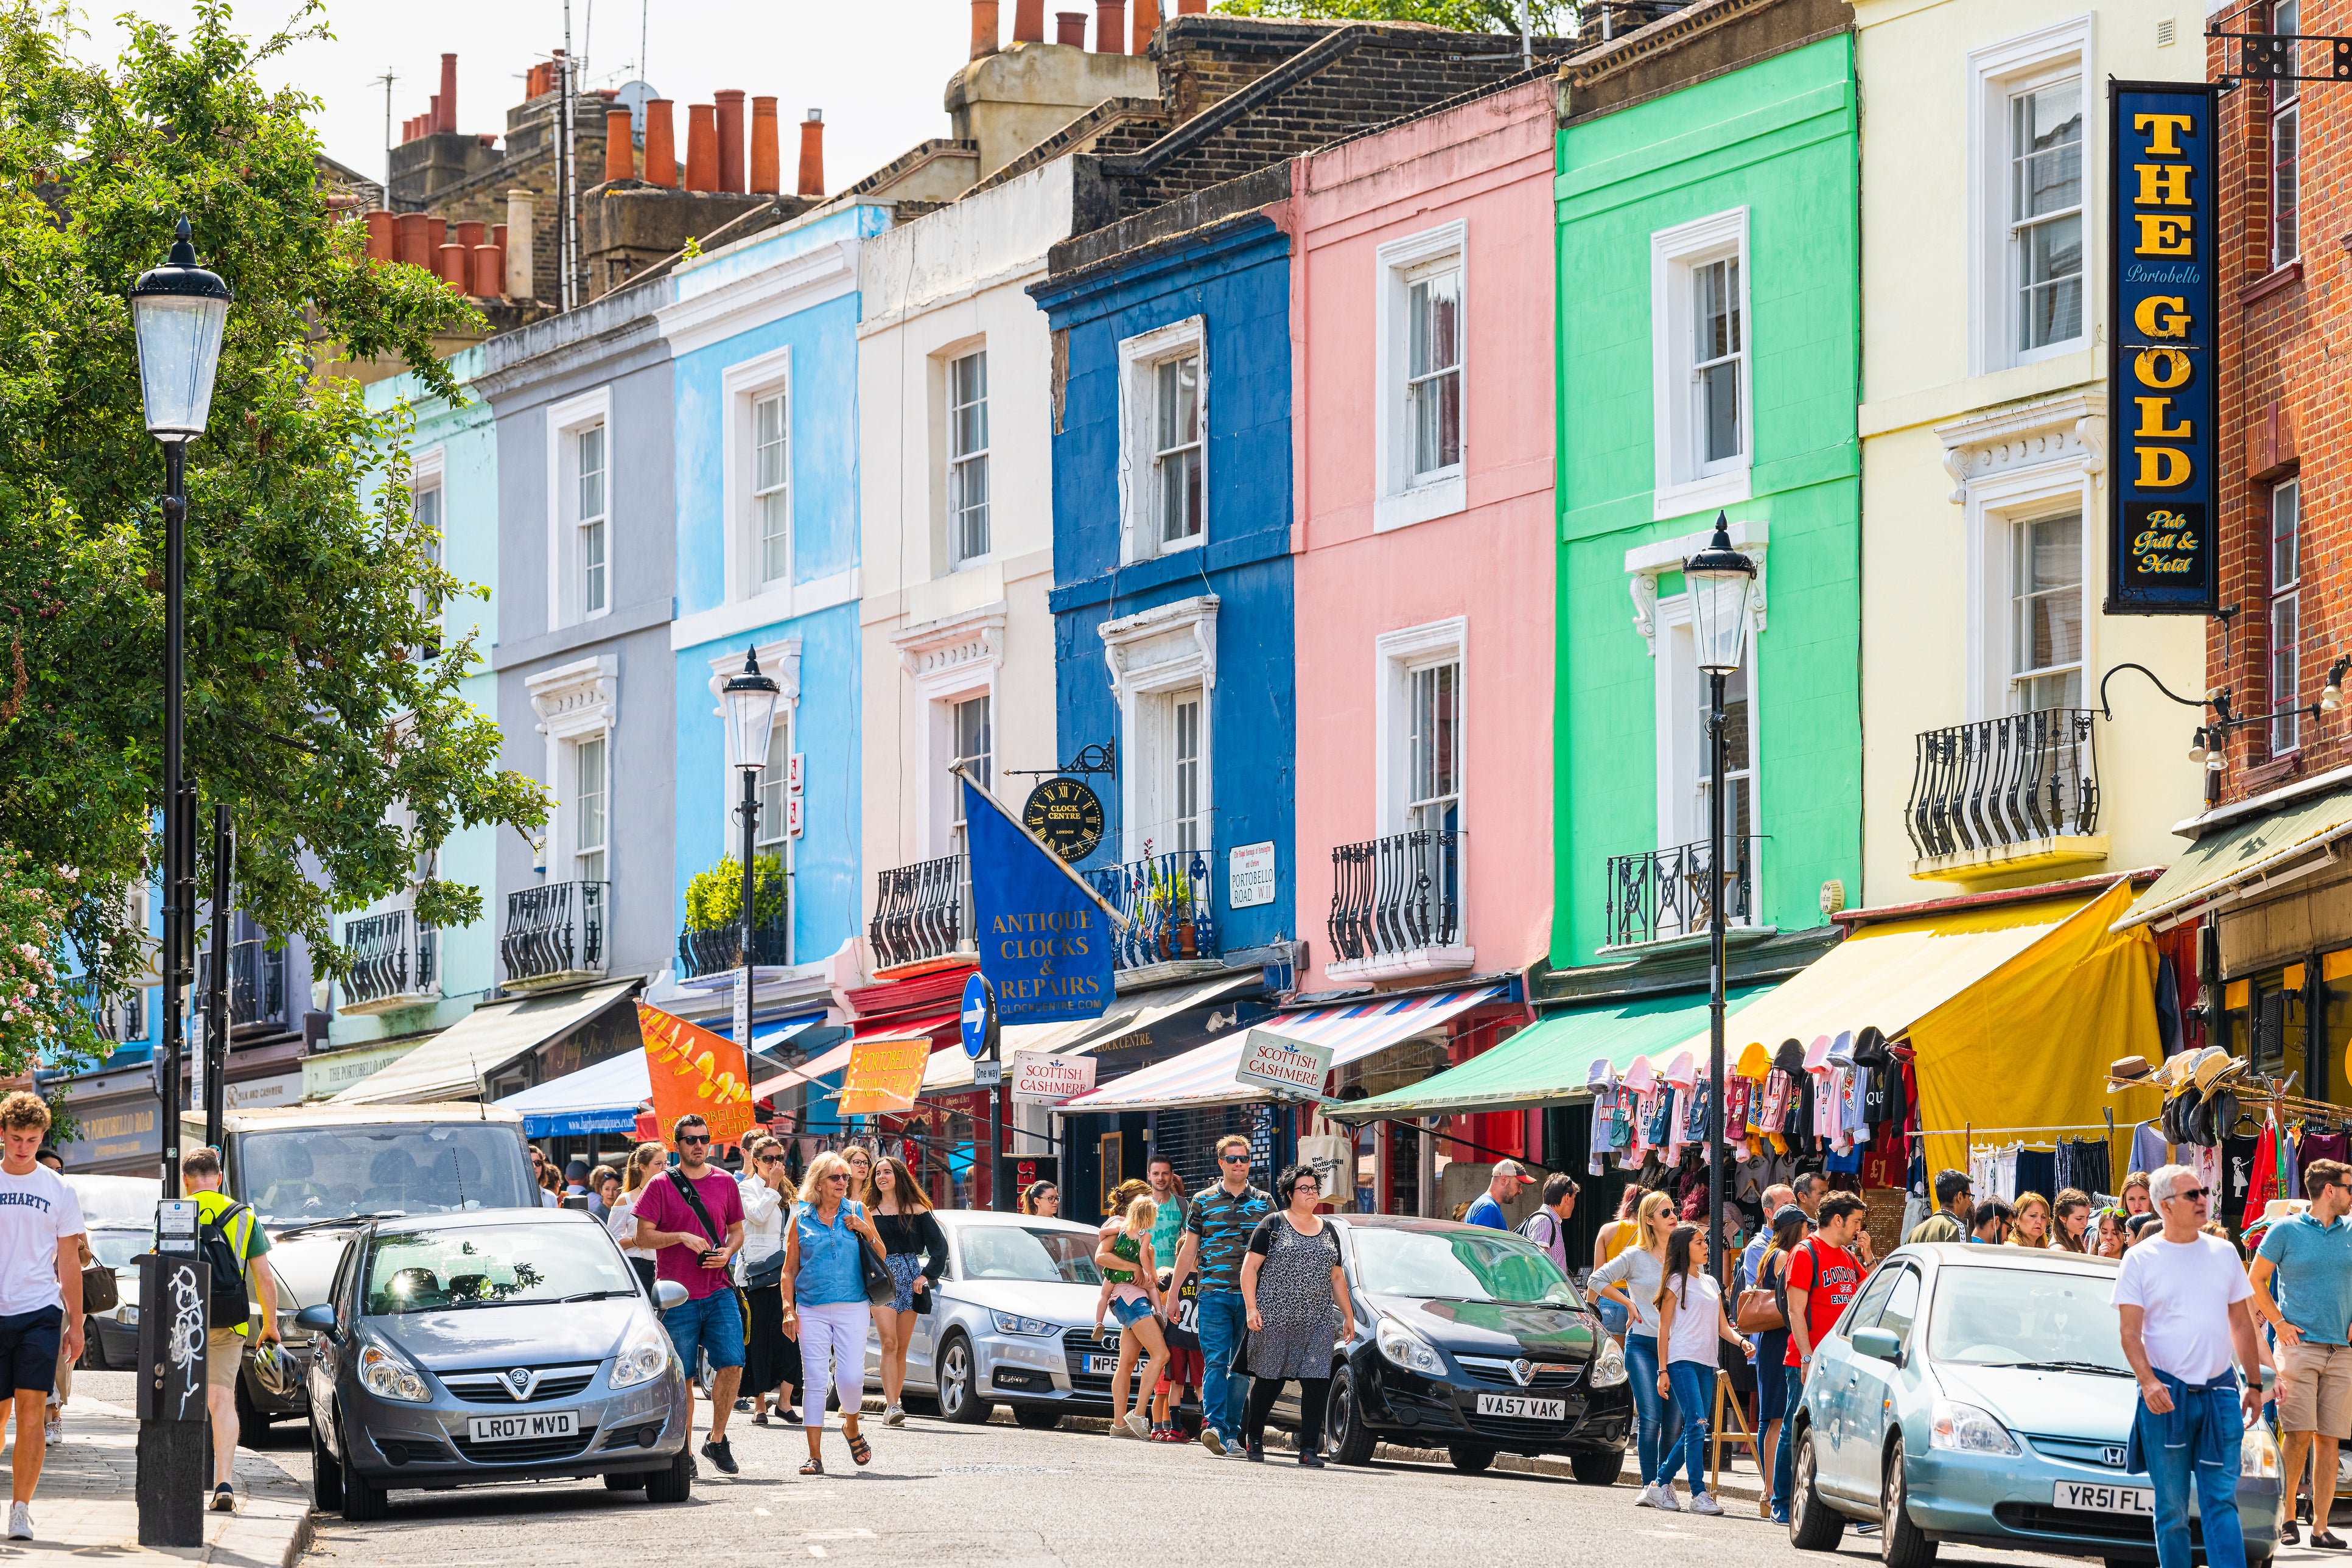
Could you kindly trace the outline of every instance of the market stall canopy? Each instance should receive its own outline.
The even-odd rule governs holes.
[[[635,994],[642,981],[634,977],[578,991],[485,1005],[414,1050],[333,1097],[332,1104],[373,1104],[426,1102],[478,1098],[488,1078],[552,1039],[590,1022]]]
[[[2352,788],[2323,795],[2209,831],[2183,852],[2114,924],[2116,931],[2158,921],[2232,899],[2303,856],[2316,852],[2352,833]]]
[[[1379,1096],[1328,1109],[1330,1120],[1350,1123],[1401,1117],[1425,1117],[1530,1109],[1587,1100],[1591,1092],[1588,1078],[1594,1061],[1607,1061],[1612,1072],[1622,1072],[1637,1056],[1665,1050],[1707,1022],[1708,998],[1685,993],[1552,1014],[1459,1066]],[[1770,992],[1770,985],[1730,989],[1727,1003],[1737,1009]]]
[[[1193,984],[1124,996],[1100,1017],[1063,1023],[1006,1026],[1001,1031],[1000,1054],[1009,1071],[1012,1055],[1016,1051],[1058,1055],[1085,1055],[1101,1045],[1150,1028],[1186,1011],[1215,1002],[1233,993],[1264,984],[1263,969],[1253,968]],[[960,1047],[933,1055],[921,1089],[924,1095],[967,1091],[973,1083],[972,1061]]]
[[[794,1084],[811,1082],[839,1071],[846,1066],[852,1054],[852,1045],[844,1043],[798,1067],[754,1082],[751,1090],[754,1100],[766,1098]]]
[[[1505,994],[1502,985],[1391,998],[1277,1015],[1255,1026],[1285,1038],[1330,1047],[1333,1068],[1339,1068],[1444,1024],[1457,1015]],[[1273,1098],[1270,1091],[1238,1083],[1234,1073],[1251,1029],[1237,1028],[1207,1044],[1129,1075],[1055,1109],[1065,1114],[1151,1110],[1258,1101]]]
[[[650,1096],[650,1080],[645,1052],[641,1047],[499,1100],[497,1106],[522,1114],[526,1137],[562,1136],[603,1132],[627,1132],[635,1130],[637,1107]]]

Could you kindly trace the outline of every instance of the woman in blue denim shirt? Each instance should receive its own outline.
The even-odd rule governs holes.
[[[864,1349],[870,1311],[856,1247],[870,1245],[877,1259],[886,1257],[884,1245],[860,1204],[848,1197],[853,1171],[839,1154],[828,1152],[815,1157],[801,1187],[786,1238],[786,1256],[782,1278],[784,1332],[799,1340],[803,1367],[804,1427],[810,1455],[800,1474],[823,1475],[821,1444],[825,1402],[822,1389],[828,1355],[832,1359],[845,1435],[856,1465],[869,1464],[873,1451],[859,1431],[858,1415],[863,1398]]]

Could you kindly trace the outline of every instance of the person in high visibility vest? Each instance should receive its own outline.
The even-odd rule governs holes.
[[[216,1233],[237,1260],[245,1281],[261,1305],[257,1331],[262,1344],[278,1343],[275,1279],[265,1258],[272,1243],[251,1207],[236,1202],[222,1191],[223,1173],[217,1153],[201,1147],[182,1160],[183,1188],[198,1208],[199,1236],[208,1239]],[[207,1395],[215,1447],[213,1510],[234,1511],[233,1467],[240,1430],[235,1397],[252,1321],[243,1314],[232,1321],[213,1321],[207,1342]],[[244,1289],[227,1289],[215,1280],[215,1299],[245,1296]]]

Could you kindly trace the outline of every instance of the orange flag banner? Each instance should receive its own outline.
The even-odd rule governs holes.
[[[700,1115],[709,1127],[714,1147],[740,1143],[755,1125],[745,1053],[740,1045],[641,1001],[636,1004],[646,1051],[653,1111],[660,1140],[667,1145],[675,1119],[689,1113]]]
[[[843,1116],[903,1112],[912,1109],[919,1091],[933,1044],[928,1035],[874,1037],[854,1041],[837,1111]]]

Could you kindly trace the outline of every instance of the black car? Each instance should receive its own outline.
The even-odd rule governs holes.
[[[1349,1346],[1335,1356],[1326,1428],[1326,1453],[1342,1463],[1367,1463],[1380,1441],[1446,1449],[1457,1470],[1486,1470],[1498,1452],[1562,1456],[1581,1483],[1613,1485],[1621,1472],[1635,1411],[1623,1356],[1548,1253],[1516,1234],[1448,1221],[1371,1215],[1333,1215],[1356,1317]],[[1297,1396],[1286,1394],[1273,1414],[1274,1423],[1296,1428]]]

